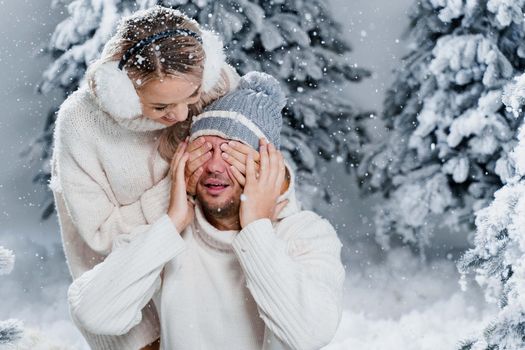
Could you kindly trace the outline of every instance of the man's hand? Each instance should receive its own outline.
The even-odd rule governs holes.
[[[168,209],[168,215],[171,219],[176,227],[179,233],[183,231],[192,221],[194,217],[194,204],[188,200],[188,195],[186,191],[186,185],[184,171],[190,155],[186,152],[187,142],[185,141],[180,143],[171,162],[170,169],[172,184],[170,195],[170,201]]]
[[[189,158],[185,168],[185,175],[187,190],[188,194],[195,195],[196,191],[196,187],[200,177],[203,172],[203,166],[211,157],[211,144],[205,141],[204,137],[200,137],[188,144],[187,151],[189,154]]]
[[[287,200],[277,204],[277,200],[280,194],[280,190],[285,178],[285,170],[284,159],[281,153],[275,149],[274,145],[261,142],[259,156],[260,154],[260,163],[258,175],[255,166],[254,157],[251,152],[247,154],[245,166],[246,174],[243,194],[241,196],[240,215],[240,223],[242,228],[257,220],[265,218],[271,219],[287,204]],[[231,169],[232,173],[238,181],[242,176],[241,172],[232,164]]]

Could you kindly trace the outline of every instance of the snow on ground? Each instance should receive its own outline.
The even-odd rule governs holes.
[[[345,350],[349,349],[364,350],[438,350],[457,349],[460,341],[481,330],[495,312],[495,308],[486,305],[480,292],[475,285],[470,285],[466,293],[460,290],[458,282],[459,277],[453,261],[442,259],[423,264],[406,249],[392,250],[381,262],[370,263],[361,261],[355,261],[356,267],[350,266],[347,270],[347,279],[345,285],[345,308],[339,329],[333,342],[325,350]]]
[[[345,287],[345,307],[340,327],[333,342],[325,350],[391,350],[439,350],[456,349],[458,342],[484,326],[494,310],[486,306],[478,289],[473,286],[466,292],[460,291],[456,269],[453,261],[446,259],[437,259],[424,264],[406,249],[397,249],[380,258],[374,255],[375,248],[368,243],[344,254],[349,254]],[[70,321],[66,301],[66,296],[69,279],[60,244],[56,243],[46,245],[8,233],[0,235],[0,244],[14,250],[17,255],[14,272],[10,275],[1,277],[0,299],[7,302],[0,302],[0,319],[15,318],[23,320],[26,326],[26,336],[17,350],[35,349],[42,350],[88,349],[79,333]]]

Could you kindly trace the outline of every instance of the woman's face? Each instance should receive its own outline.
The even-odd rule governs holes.
[[[188,115],[188,106],[199,102],[201,90],[198,79],[172,77],[168,76],[162,79],[153,79],[136,89],[141,102],[143,115],[148,118],[168,126],[170,126],[187,119]]]

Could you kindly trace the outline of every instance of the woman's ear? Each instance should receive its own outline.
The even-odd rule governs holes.
[[[112,116],[123,119],[132,119],[142,115],[142,109],[140,99],[134,86],[127,74],[125,70],[119,70],[117,61],[109,61],[100,64],[94,68],[91,77],[93,81],[91,85],[101,108]]]

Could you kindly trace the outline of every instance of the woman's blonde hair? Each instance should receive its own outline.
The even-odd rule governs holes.
[[[145,47],[139,54],[131,56],[123,66],[136,89],[153,79],[161,79],[167,76],[181,77],[190,75],[202,81],[205,58],[205,53],[201,42],[195,37],[188,35],[179,35],[160,39]],[[119,24],[116,33],[105,46],[101,59],[90,69],[94,70],[97,65],[110,61],[120,61],[126,52],[141,40],[161,32],[176,29],[184,29],[192,31],[199,35],[202,34],[197,22],[183,15],[179,11],[161,6],[155,6],[150,9],[139,11],[128,17],[123,18]],[[167,162],[172,158],[177,146],[189,133],[192,117],[200,113],[205,106],[227,93],[230,89],[231,84],[228,73],[222,68],[219,82],[207,93],[202,92],[199,102],[189,107],[189,114],[186,120],[164,130],[159,140],[159,153]],[[89,80],[89,85],[94,84],[93,80]]]

